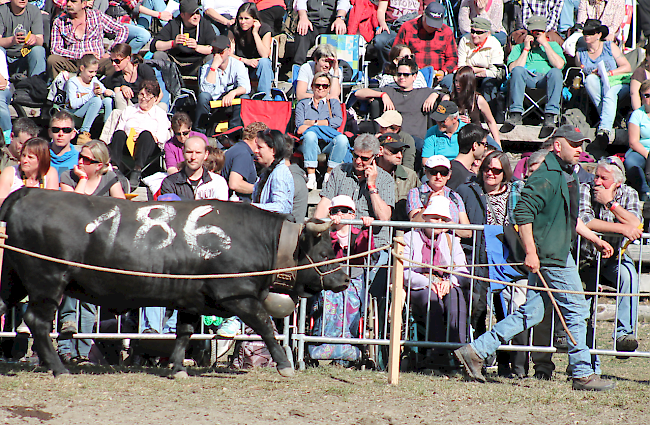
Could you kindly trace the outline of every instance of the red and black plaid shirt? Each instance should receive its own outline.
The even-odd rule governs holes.
[[[429,34],[423,27],[421,21],[422,17],[418,17],[403,24],[395,40],[394,44],[406,44],[414,54],[416,62],[420,68],[431,66],[436,70],[443,70],[449,73],[454,72],[457,68],[458,56],[456,43],[452,31],[447,25],[443,24],[441,29]]]

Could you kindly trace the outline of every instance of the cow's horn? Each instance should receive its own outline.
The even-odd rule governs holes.
[[[315,234],[319,234],[324,232],[328,230],[331,226],[331,222],[316,222],[310,221],[306,223],[306,229],[310,232]]]

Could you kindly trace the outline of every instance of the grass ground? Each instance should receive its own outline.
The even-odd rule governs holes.
[[[192,369],[190,379],[179,381],[167,379],[168,370],[152,368],[138,369],[116,369],[105,367],[80,367],[73,370],[74,375],[55,379],[47,371],[6,364],[0,366],[0,424],[93,424],[97,423],[126,424],[272,424],[352,424],[369,425],[400,424],[504,424],[639,424],[648,422],[650,367],[647,359],[635,358],[625,360],[603,357],[603,372],[617,380],[618,388],[610,393],[589,393],[572,391],[565,372],[567,356],[555,355],[557,370],[552,381],[538,381],[532,378],[522,380],[499,378],[493,373],[488,384],[467,383],[460,375],[436,376],[414,373],[401,373],[399,386],[388,386],[386,373],[351,370],[330,366],[309,369],[290,379],[281,378],[274,370],[262,369],[246,372],[236,372],[226,369]],[[639,329],[640,348],[647,350],[650,333],[650,325],[642,324]],[[603,327],[600,331],[601,340],[605,341],[610,331]]]

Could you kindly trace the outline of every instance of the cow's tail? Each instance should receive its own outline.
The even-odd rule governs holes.
[[[20,199],[28,194],[32,189],[28,188],[23,188],[10,194],[5,200],[2,204],[0,211],[0,221],[6,221],[6,217],[8,213],[16,202]]]

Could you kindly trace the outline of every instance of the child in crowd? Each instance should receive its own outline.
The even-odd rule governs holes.
[[[66,84],[67,104],[71,113],[80,118],[84,118],[76,144],[82,144],[91,141],[90,130],[103,105],[104,108],[104,122],[112,111],[114,91],[108,89],[98,80],[96,76],[99,64],[99,60],[92,54],[86,54],[81,59],[79,63],[79,75],[70,78]]]

